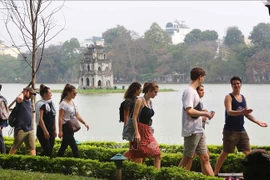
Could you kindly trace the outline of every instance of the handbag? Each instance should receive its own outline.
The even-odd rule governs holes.
[[[135,130],[133,126],[133,119],[129,116],[128,122],[124,125],[122,134],[122,138],[123,140],[132,141],[134,140],[135,132]],[[143,105],[140,108],[140,110],[138,114],[138,118],[139,117],[142,109],[144,105],[144,97],[143,99],[143,103],[142,101]],[[134,114],[132,113],[130,113],[130,115],[131,117],[131,114]],[[133,110],[131,111],[134,111],[134,107]]]
[[[122,135],[122,139],[125,140],[129,141],[133,141],[135,132],[133,131],[135,131],[133,126],[133,122],[132,118],[129,118],[126,124],[124,125]]]
[[[76,117],[76,113],[77,115],[75,105],[73,102],[75,113],[75,117],[74,118],[67,121],[66,124],[67,127],[74,132],[76,132],[80,130],[81,128],[80,124],[79,123],[77,118]]]
[[[74,119],[69,120],[66,122],[66,126],[74,132],[76,132],[80,130],[81,128],[80,124],[79,123],[77,118],[72,118]]]

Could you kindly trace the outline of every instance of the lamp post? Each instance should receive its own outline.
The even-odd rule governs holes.
[[[126,157],[119,153],[117,154],[111,158],[112,162],[113,160],[115,164],[117,169],[116,172],[116,174],[117,180],[122,180],[122,162],[127,159]]]

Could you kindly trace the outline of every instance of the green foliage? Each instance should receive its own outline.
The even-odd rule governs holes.
[[[192,31],[187,34],[184,40],[185,43],[189,45],[193,45],[204,41],[216,41],[218,39],[218,35],[216,31],[207,30],[202,32],[200,29],[193,29]]]
[[[121,36],[124,34],[128,36],[130,40],[131,38],[130,34],[129,36],[129,32],[124,26],[118,25],[116,27],[109,29],[103,33],[102,32],[102,36],[105,42],[108,47],[112,47],[113,43]]]
[[[207,73],[204,83],[223,83],[228,81],[232,75],[238,75],[245,81],[255,83],[270,83],[268,75],[270,72],[270,64],[267,60],[269,56],[264,52],[268,51],[270,40],[270,24],[260,23],[253,28],[250,37],[253,43],[247,46],[244,42],[244,37],[241,31],[236,27],[229,27],[223,43],[220,40],[217,44],[218,35],[216,31],[195,29],[188,33],[183,44],[172,45],[170,37],[157,23],[153,23],[149,29],[145,33],[142,38],[135,32],[119,25],[104,32],[102,35],[105,41],[106,46],[105,50],[108,54],[109,59],[112,59],[112,68],[118,83],[128,83],[132,81],[151,81],[158,77],[169,75],[178,75],[178,77],[174,78],[174,82],[189,82],[189,72],[192,67],[199,66],[205,69]],[[37,83],[45,83],[78,82],[80,60],[84,59],[84,49],[80,47],[78,40],[74,37],[60,45],[52,45],[46,48],[40,68],[37,74]],[[25,60],[20,57],[16,59],[10,56],[0,56],[0,64],[3,68],[0,73],[0,81],[4,83],[13,83],[17,82],[24,83],[28,83],[31,78],[31,70]],[[31,59],[31,54],[25,53],[26,60]],[[40,48],[37,53],[40,54]]]
[[[14,170],[0,169],[1,179],[14,180],[28,179],[32,179],[39,180],[37,179],[55,180],[87,180],[85,179],[92,180],[97,180],[97,178],[85,177],[79,176],[75,176],[69,175],[69,176],[61,174],[52,173],[36,172],[24,171],[18,170]]]
[[[270,48],[270,24],[268,23],[259,23],[256,27],[255,25],[249,37],[252,41],[253,44],[258,45],[264,48]]]
[[[32,156],[12,155],[0,155],[0,166],[4,169],[9,169],[29,171],[33,171],[49,173],[58,173],[68,175],[80,175],[81,178],[92,177],[106,179],[115,179],[116,168],[113,162],[99,162],[95,160],[87,159],[65,158],[55,158],[51,159],[47,157]],[[161,168],[161,170],[158,170],[153,167],[148,167],[145,165],[138,164],[130,162],[124,161],[123,164],[123,179],[145,179],[149,180],[170,179],[175,179],[184,180],[187,178],[196,179],[200,178],[207,179],[220,179],[213,177],[208,177],[201,174],[186,171],[182,168],[174,167]],[[76,178],[76,176],[73,177]]]
[[[150,29],[145,32],[144,34],[144,38],[148,44],[151,50],[155,50],[165,48],[169,46],[172,42],[170,37],[165,30],[162,29],[157,23],[153,23],[150,28]]]
[[[239,31],[238,27],[234,26],[233,27],[229,27],[227,30],[226,35],[224,39],[224,43],[229,46],[234,45],[240,44],[244,44],[244,36],[240,30]]]

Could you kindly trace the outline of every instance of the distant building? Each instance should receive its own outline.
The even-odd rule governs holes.
[[[103,53],[104,45],[91,44],[87,46],[87,50],[85,54],[84,55],[84,60],[82,60],[80,64],[79,79],[79,88],[83,89],[92,88],[112,88],[113,86],[113,77],[112,64],[110,59],[107,59],[107,54]]]
[[[104,46],[104,39],[101,37],[92,36],[94,37],[86,39],[79,45],[82,47],[87,47],[93,44],[99,45],[100,46]]]
[[[0,55],[9,55],[14,57],[17,58],[19,53],[18,49],[14,47],[9,47],[5,45],[3,41],[0,40]]]
[[[244,38],[244,41],[247,46],[251,46],[252,44],[252,40],[248,39],[249,38]]]
[[[183,23],[178,23],[180,22],[176,20],[173,22],[168,22],[166,25],[166,31],[170,36],[172,40],[172,42],[175,46],[175,44],[183,43],[186,36],[190,31],[189,27],[186,27],[188,26],[184,24],[184,21],[181,22]]]

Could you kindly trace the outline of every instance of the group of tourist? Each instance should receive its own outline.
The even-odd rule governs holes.
[[[192,161],[196,154],[199,156],[201,164],[201,170],[203,174],[211,176],[218,175],[220,169],[228,154],[234,152],[235,147],[246,155],[250,153],[251,149],[248,135],[244,127],[244,117],[256,124],[262,127],[267,127],[267,124],[258,120],[251,115],[252,109],[248,109],[246,98],[240,93],[242,82],[239,77],[233,76],[230,81],[232,89],[232,92],[225,96],[225,124],[223,130],[223,148],[221,153],[217,160],[214,172],[209,160],[209,151],[206,144],[205,129],[205,122],[213,118],[216,112],[204,109],[202,103],[202,98],[204,95],[204,88],[202,84],[206,73],[202,68],[197,67],[192,69],[190,73],[191,83],[184,91],[182,95],[182,136],[184,139],[184,145],[183,154],[179,166],[189,170],[191,169]],[[58,134],[56,130],[56,121],[55,119],[57,111],[52,100],[52,94],[50,88],[41,83],[39,92],[41,99],[36,104],[36,118],[37,130],[36,134],[43,151],[41,155],[52,157],[53,147],[57,136],[62,139],[61,147],[58,151],[57,156],[61,157],[69,145],[71,147],[74,157],[79,158],[80,154],[74,136],[73,130],[66,123],[70,121],[74,118],[81,123],[89,130],[89,126],[80,115],[78,109],[73,100],[77,96],[76,88],[72,85],[66,84],[62,92],[59,107],[58,117],[59,129]],[[133,82],[128,88],[124,96],[124,126],[131,120],[134,128],[134,138],[129,145],[129,150],[123,154],[133,162],[142,163],[143,158],[154,157],[154,167],[160,170],[161,162],[161,152],[158,144],[154,137],[154,131],[151,127],[152,123],[152,118],[155,113],[153,109],[152,99],[157,95],[159,88],[156,82],[147,82],[143,86],[137,82]],[[10,149],[9,154],[14,154],[24,142],[31,155],[36,155],[35,136],[32,120],[32,116],[33,108],[30,99],[37,93],[31,88],[26,86],[16,100],[17,116],[14,131],[14,142]],[[0,147],[1,153],[6,153],[2,133],[2,128],[8,125],[5,123],[1,122],[0,127]],[[142,92],[144,95],[139,97]]]
[[[185,89],[182,95],[182,102],[183,106],[182,111],[182,136],[184,139],[184,146],[183,155],[179,164],[180,167],[190,170],[193,158],[196,154],[199,156],[201,164],[201,170],[203,174],[211,176],[218,175],[221,167],[229,153],[233,153],[235,148],[246,155],[251,152],[250,144],[248,135],[244,127],[244,117],[245,117],[254,123],[262,127],[267,127],[267,124],[258,120],[253,116],[251,115],[252,109],[248,109],[245,97],[240,93],[242,82],[240,78],[236,76],[233,76],[230,81],[232,89],[232,92],[225,96],[225,124],[223,130],[223,148],[221,153],[217,160],[214,172],[209,160],[209,151],[206,144],[206,139],[204,131],[206,120],[214,118],[215,112],[203,109],[202,102],[202,98],[204,94],[204,88],[202,85],[206,73],[201,67],[196,67],[191,70],[190,74],[191,82],[187,89]],[[161,160],[161,155],[159,146],[155,139],[151,128],[152,120],[151,118],[154,114],[151,98],[154,98],[157,94],[159,89],[157,84],[154,82],[144,84],[143,89],[144,96],[138,98],[141,92],[141,85],[137,82],[135,82],[130,85],[125,94],[125,119],[124,123],[126,124],[129,119],[132,119],[135,131],[134,141],[130,141],[129,151],[123,154],[132,161],[139,163],[142,163],[142,158],[153,157],[155,158],[154,165],[158,170],[160,168]]]
[[[55,140],[57,136],[62,139],[61,146],[58,151],[57,156],[59,157],[63,156],[68,146],[70,146],[72,150],[74,157],[79,158],[80,155],[77,144],[74,138],[74,131],[65,124],[75,118],[76,120],[81,122],[89,131],[89,126],[83,119],[80,115],[78,109],[73,100],[76,96],[77,92],[75,87],[70,84],[66,84],[62,92],[59,107],[59,116],[58,120],[59,126],[59,130],[57,134],[56,127],[56,113],[57,111],[53,102],[52,101],[52,94],[50,88],[41,83],[39,92],[41,99],[36,104],[36,108],[35,110],[37,130],[36,135],[38,139],[43,150],[44,151],[40,154],[45,156],[52,157]],[[14,129],[14,141],[10,149],[9,154],[14,154],[21,146],[23,142],[29,151],[29,155],[36,155],[35,134],[32,120],[33,108],[31,101],[32,96],[36,96],[36,92],[30,87],[25,87],[22,92],[16,99],[16,110],[17,108],[16,119]],[[4,146],[4,142],[5,141],[0,141],[0,147]],[[2,140],[3,140],[1,131],[0,136]],[[6,153],[5,151],[1,151],[2,153]],[[2,131],[3,126],[1,126]]]

